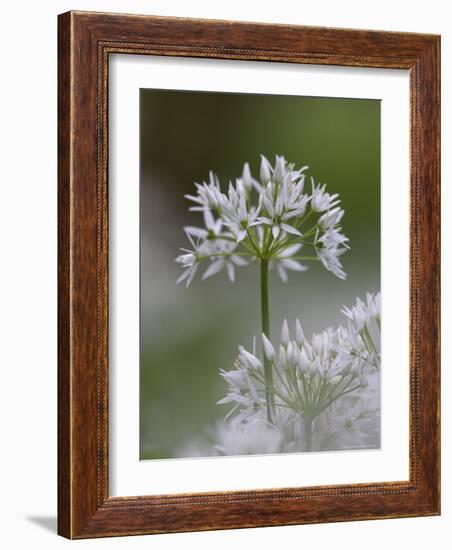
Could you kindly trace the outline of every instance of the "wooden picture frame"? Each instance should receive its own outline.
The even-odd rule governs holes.
[[[59,311],[58,329],[58,533],[68,538],[80,538],[250,527],[435,515],[440,514],[440,373],[439,369],[440,185],[440,68],[440,38],[433,35],[230,22],[82,12],[69,12],[59,16],[58,111],[58,207],[59,211],[58,274]],[[410,429],[409,481],[280,489],[134,497],[110,497],[108,487],[108,145],[108,94],[109,55],[115,53],[232,59],[381,68],[409,69],[411,118],[410,247]]]

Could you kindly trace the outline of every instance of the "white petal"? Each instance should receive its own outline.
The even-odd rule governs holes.
[[[303,245],[300,242],[299,244],[295,244],[291,245],[281,252],[278,257],[281,258],[287,258],[295,254],[301,249]]]
[[[186,232],[186,235],[192,246],[194,250],[197,250],[197,246],[194,241],[191,235],[189,235],[191,234]]]
[[[285,260],[281,260],[281,264],[287,269],[294,271],[301,272],[306,271],[308,268],[304,265],[295,260],[289,259],[283,259]]]
[[[299,320],[300,319],[296,319],[296,339],[297,343],[301,346],[304,342],[305,341],[305,337],[303,332],[301,324]]]
[[[229,403],[233,401],[229,394],[227,396],[223,398],[216,402],[218,404],[225,404]]]
[[[275,240],[277,238],[280,232],[280,230],[279,226],[275,225],[273,225],[272,228],[272,234]]]
[[[283,346],[287,347],[290,341],[290,336],[289,331],[288,324],[286,319],[284,319],[281,332],[281,342]]]
[[[275,359],[276,355],[274,348],[271,342],[263,332],[262,335],[263,348],[265,356],[269,361],[273,361]]]
[[[302,236],[301,232],[294,227],[287,224],[282,223],[280,228],[287,232],[298,236]]]
[[[243,346],[239,346],[239,349],[240,353],[247,362],[254,368],[258,369],[262,367],[262,365],[258,358],[246,350]]]
[[[250,163],[246,162],[243,167],[242,174],[242,178],[243,184],[246,189],[250,189],[252,186],[252,178],[249,164]]]
[[[285,283],[289,282],[288,281],[288,277],[286,272],[282,266],[278,263],[276,263],[276,268],[279,276],[281,280]]]
[[[194,202],[201,204],[203,204],[203,203],[202,199],[198,196],[195,196],[187,194],[183,196],[185,197],[185,198]]]
[[[271,166],[269,162],[265,156],[261,155],[260,180],[261,179],[262,184],[266,184],[271,178]]]
[[[204,273],[202,278],[203,280],[216,274],[223,268],[224,264],[224,259],[220,258],[211,263]]]
[[[286,220],[303,215],[304,214],[306,209],[306,205],[302,205],[304,206],[295,209],[291,211],[283,216],[283,219]]]
[[[285,174],[285,160],[283,156],[280,156],[276,155],[276,159],[274,173],[274,179],[277,183],[281,184],[283,182]]]
[[[194,254],[190,251],[189,250],[187,254],[179,255],[179,256],[175,258],[175,262],[183,264],[185,266],[190,266],[194,264],[196,258]],[[184,251],[186,250],[184,249],[180,249]]]
[[[199,238],[203,238],[207,235],[207,231],[204,229],[192,226],[186,226],[183,228],[186,233]]]
[[[287,361],[287,355],[285,347],[282,345],[280,345],[279,352],[279,358],[278,360],[280,365],[285,365]]]
[[[198,264],[197,264],[191,268],[189,275],[186,281],[186,289],[190,285],[194,277],[198,267]]]
[[[274,214],[272,214],[272,216],[277,215],[277,216],[281,216],[283,211],[284,205],[283,197],[281,193],[279,194],[278,194],[276,198],[276,202],[274,208]]]
[[[234,266],[231,262],[227,262],[226,265],[227,272],[229,280],[233,283],[235,279],[235,273]]]
[[[178,284],[185,280],[188,276],[190,273],[191,268],[185,270],[179,277],[176,282],[176,284]]]
[[[232,255],[230,258],[230,259],[235,265],[240,266],[244,266],[248,265],[248,263],[245,259],[241,257],[236,255]]]
[[[248,224],[248,227],[258,226],[262,224],[261,218],[257,218],[257,220],[252,222]]]
[[[272,202],[268,196],[267,193],[264,193],[263,197],[262,195],[262,202],[265,209],[269,215],[269,216],[273,216],[274,214],[274,207]]]
[[[215,227],[215,221],[211,211],[206,209],[203,213],[204,217],[205,226],[209,229],[214,229]]]
[[[237,238],[237,242],[241,242],[246,236],[247,235],[247,231],[245,230],[240,230],[238,234],[236,238]]]

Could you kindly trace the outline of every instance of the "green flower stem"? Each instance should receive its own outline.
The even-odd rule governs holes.
[[[265,225],[264,228],[263,249],[263,254],[264,256],[268,255],[268,253],[269,249],[273,242],[273,236],[271,230],[269,226]]]
[[[261,281],[261,307],[262,331],[270,340],[269,302],[268,283],[268,260],[261,259],[260,267]],[[266,393],[267,417],[268,422],[272,422],[274,407],[273,396],[271,392],[271,389],[273,385],[273,375],[271,362],[266,358],[264,353],[264,369]]]
[[[305,438],[305,451],[311,451],[312,449],[312,420],[309,416],[304,418]]]
[[[252,248],[257,256],[261,255],[260,254],[260,252],[258,244],[255,242],[252,231],[249,229],[247,229],[247,240],[248,238],[252,247]]]
[[[280,398],[280,400],[286,405],[282,405],[282,403],[278,403],[278,406],[284,406],[287,408],[291,408],[289,409],[294,410],[294,404],[291,402],[272,385],[270,388],[271,392],[276,396]],[[252,378],[253,377],[265,386],[266,382],[264,376],[257,374],[257,371],[253,371],[251,374]],[[262,392],[262,390],[257,390],[258,392]]]

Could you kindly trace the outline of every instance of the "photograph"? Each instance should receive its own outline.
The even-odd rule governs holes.
[[[381,103],[379,99],[252,94],[140,88],[140,460],[380,449],[381,303],[380,289],[381,211]]]
[[[441,174],[452,175],[452,116],[447,85],[452,82],[452,20],[448,2],[381,0],[377,5],[356,0],[305,2],[124,1],[52,0],[44,3],[19,1],[2,4],[4,46],[1,126],[6,152],[0,164],[2,259],[2,364],[6,378],[0,400],[2,423],[2,547],[6,549],[142,550],[271,550],[296,547],[318,550],[448,549],[452,535],[452,475],[451,412],[452,294],[447,283],[452,274],[452,185],[442,185]]]

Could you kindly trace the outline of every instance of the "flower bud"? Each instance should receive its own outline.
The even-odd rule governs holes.
[[[286,349],[290,341],[290,337],[288,325],[287,320],[285,319],[282,326],[281,335],[281,343]]]
[[[300,346],[304,343],[305,339],[305,338],[300,321],[297,318],[296,321],[296,341],[299,346]]]
[[[270,164],[266,158],[262,155],[261,156],[260,177],[262,184],[266,185],[271,179],[271,175]]]
[[[285,172],[285,161],[284,157],[280,156],[276,156],[276,160],[274,172],[274,181],[278,184],[282,184],[284,180]]]
[[[250,353],[242,346],[240,346],[239,349],[240,354],[247,367],[255,369],[260,369],[262,366],[261,362],[254,355]]]
[[[300,371],[302,374],[306,374],[308,371],[309,362],[306,353],[304,349],[298,353],[298,364]]]
[[[242,181],[243,185],[246,190],[250,190],[252,188],[253,180],[251,174],[250,167],[248,162],[247,161],[244,165],[242,173]]]
[[[298,350],[295,345],[291,342],[289,342],[287,349],[287,359],[291,366],[296,366],[296,365],[298,361]]]
[[[264,352],[265,357],[270,361],[274,361],[276,354],[273,346],[270,340],[268,339],[264,333],[262,333],[263,350]]]
[[[279,353],[279,364],[282,365],[286,365],[287,363],[287,354],[285,348],[281,345],[280,344]]]

